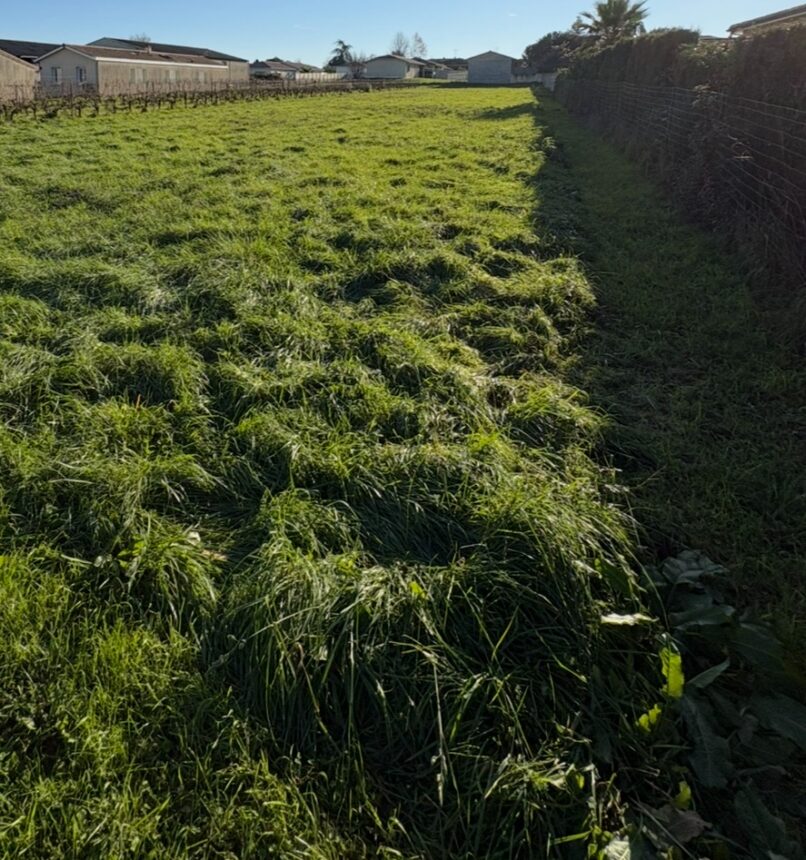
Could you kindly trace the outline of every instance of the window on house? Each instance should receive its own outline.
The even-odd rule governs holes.
[[[87,79],[87,74],[85,66],[76,66],[75,73],[75,78],[77,83],[80,84],[86,83]]]
[[[62,67],[56,66],[51,66],[51,82],[55,84],[62,84]]]

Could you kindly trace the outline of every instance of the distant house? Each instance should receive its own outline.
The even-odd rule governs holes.
[[[367,77],[366,65],[362,63],[354,63],[350,64],[340,64],[328,66],[329,71],[330,70],[341,78],[350,79]]]
[[[195,57],[202,57],[219,62],[224,62],[229,70],[229,81],[233,83],[247,83],[249,79],[249,60],[211,49],[142,41],[141,40],[104,37],[88,44],[97,47],[118,48],[123,50],[136,51],[149,50],[154,53],[163,53],[171,55],[183,55]]]
[[[419,77],[428,78],[436,78],[440,76],[440,73],[447,73],[451,71],[450,67],[437,61],[416,57],[414,60],[422,64],[420,70]]]
[[[285,61],[276,57],[272,59],[261,61],[257,60],[249,66],[250,77],[257,79],[276,79],[295,80],[301,76],[310,75],[323,75],[323,70],[314,66],[295,62]]]
[[[373,58],[366,63],[366,77],[381,79],[406,79],[419,77],[425,64],[421,61],[396,54],[390,54]]]
[[[130,50],[98,46],[62,45],[39,58],[41,86],[47,91],[54,92],[89,90],[105,95],[151,91],[168,91],[176,89],[211,89],[231,83],[231,71],[226,61],[198,55],[168,53],[152,50]]]
[[[285,79],[291,79],[294,75],[294,71],[289,65],[282,61],[267,60],[263,61],[255,60],[249,67],[250,77],[256,79],[268,79],[272,80]]]
[[[729,33],[734,36],[753,35],[765,31],[795,24],[806,24],[806,5],[800,5],[735,24],[728,28]]]
[[[492,51],[488,52],[468,58],[468,82],[472,84],[507,84],[512,83],[513,65],[517,62],[515,58]]]
[[[38,67],[27,61],[0,49],[0,101],[12,101],[28,99],[33,96],[39,79]]]
[[[472,84],[482,84],[497,85],[539,83],[553,90],[557,76],[557,72],[547,73],[537,72],[525,61],[492,51],[468,58],[468,82]]]

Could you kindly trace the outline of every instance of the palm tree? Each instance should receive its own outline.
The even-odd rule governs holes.
[[[594,11],[582,13],[573,26],[575,32],[592,35],[607,41],[612,41],[621,37],[631,37],[645,32],[644,21],[649,13],[645,6],[645,0],[633,4],[628,0],[606,0],[595,4]]]
[[[339,66],[350,65],[353,59],[352,54],[352,46],[341,40],[337,40],[331,57],[327,64],[330,66]]]

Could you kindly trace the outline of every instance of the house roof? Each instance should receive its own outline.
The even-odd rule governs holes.
[[[31,70],[31,74],[36,75],[37,71],[34,64],[13,54],[11,54],[1,49],[0,50],[0,55]]]
[[[144,50],[150,47],[153,52],[206,57],[210,59],[234,62],[248,62],[247,60],[235,56],[205,48],[193,47],[143,41],[131,39],[122,39],[111,37],[104,37],[88,44],[95,46],[136,50]]]
[[[23,60],[33,62],[39,57],[60,46],[52,43],[45,43],[21,40],[12,40],[0,39],[0,49],[6,53]]]
[[[291,65],[281,61],[265,60],[267,61],[257,61],[253,63],[250,63],[250,69],[255,70],[263,70],[275,72],[281,72],[294,71],[294,69]]]
[[[286,64],[294,69],[298,71],[305,71],[318,72],[322,70],[320,68],[309,64],[287,61]]]
[[[55,48],[40,57],[42,59],[64,49],[77,53],[90,59],[122,62],[157,63],[168,63],[182,65],[194,65],[209,68],[226,68],[226,63],[203,56],[152,51],[138,51],[94,46],[70,45],[55,46]]]
[[[762,16],[732,25],[727,29],[731,33],[737,32],[770,23],[784,22],[791,19],[792,20],[806,16],[806,4],[805,4]]]
[[[444,64],[437,61],[429,60],[421,57],[412,58],[424,66],[436,69],[441,69],[443,70],[451,68]]]
[[[369,62],[373,62],[377,60],[398,60],[414,66],[424,66],[426,63],[417,59],[409,58],[396,54],[389,54],[373,57]]]
[[[250,69],[255,70],[262,70],[282,72],[283,71],[308,71],[317,72],[322,70],[314,66],[302,63],[286,61],[276,58],[263,61],[256,61],[250,64]]]
[[[505,55],[495,51],[488,51],[478,55],[468,58],[468,62],[484,58],[490,58],[495,57],[508,60],[512,62],[516,62],[516,58]]]

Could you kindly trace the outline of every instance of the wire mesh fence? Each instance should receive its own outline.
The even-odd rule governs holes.
[[[701,89],[690,90],[673,87],[565,78],[558,83],[556,95],[576,117],[616,142],[669,184],[690,212],[722,228],[747,251],[749,256],[774,282],[787,287],[806,288],[806,111]]]

